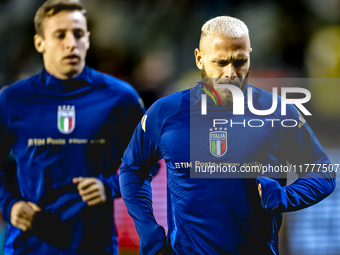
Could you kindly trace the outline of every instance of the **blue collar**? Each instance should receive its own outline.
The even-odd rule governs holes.
[[[85,66],[82,72],[77,77],[70,79],[65,80],[59,79],[55,77],[46,71],[46,69],[44,69],[40,75],[39,80],[46,86],[54,85],[58,85],[66,83],[68,84],[73,81],[78,81],[76,82],[85,81],[88,85],[92,84],[91,71],[89,67],[87,66]],[[83,85],[85,84],[83,83],[82,83]]]

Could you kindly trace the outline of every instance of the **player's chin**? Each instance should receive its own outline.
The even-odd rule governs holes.
[[[66,66],[65,65],[64,72],[67,76],[69,76],[75,74],[80,74],[82,70],[82,66],[81,68],[80,64],[70,64]]]
[[[80,69],[81,65],[81,62],[79,61],[73,61],[75,62],[70,62],[65,64],[65,68],[68,69],[76,70]]]

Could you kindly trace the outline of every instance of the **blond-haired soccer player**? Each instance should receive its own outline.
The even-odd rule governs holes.
[[[272,107],[272,94],[247,84],[247,76],[249,72],[251,48],[247,26],[241,20],[223,15],[210,20],[202,28],[199,49],[195,49],[196,65],[202,72],[202,81],[194,88],[173,94],[157,101],[150,107],[137,127],[130,143],[124,154],[120,175],[122,196],[130,214],[133,218],[140,238],[141,254],[207,254],[211,255],[230,254],[278,254],[278,233],[281,223],[282,213],[302,209],[321,201],[333,191],[335,186],[335,174],[329,166],[330,162],[313,132],[293,105],[287,106],[287,115],[282,115],[280,107],[267,116],[253,114],[246,99],[251,96],[253,106],[263,111]],[[169,234],[165,235],[163,228],[156,222],[152,212],[151,190],[148,175],[151,165],[162,157],[165,161],[167,169],[168,206],[167,204]],[[322,171],[298,171],[299,179],[290,185],[286,185],[286,173],[280,170],[287,160],[295,166],[312,164],[322,166]],[[246,166],[253,165],[259,168],[276,169],[263,174],[242,172]],[[235,100],[247,103],[240,105],[245,114],[233,114],[233,104]],[[206,115],[202,113],[203,97],[206,101]],[[220,88],[221,84],[229,84],[230,88]],[[240,93],[236,96],[231,94],[231,90]],[[252,95],[248,94],[251,88]]]

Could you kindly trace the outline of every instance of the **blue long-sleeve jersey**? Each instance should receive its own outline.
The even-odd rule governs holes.
[[[335,187],[335,174],[329,166],[330,162],[317,139],[305,121],[294,106],[288,105],[287,115],[283,116],[279,107],[273,114],[266,116],[256,116],[250,112],[246,102],[244,115],[233,115],[231,109],[215,106],[212,100],[208,100],[207,115],[201,115],[201,103],[202,87],[199,85],[194,88],[173,94],[156,102],[146,113],[135,131],[131,141],[124,154],[120,171],[120,181],[122,196],[135,225],[140,238],[140,254],[153,254],[162,247],[169,245],[176,254],[278,254],[278,233],[282,218],[282,212],[298,210],[319,202],[331,193]],[[148,174],[151,165],[162,157],[166,161],[167,168],[168,204],[167,208],[169,233],[167,238],[162,227],[156,223],[152,211],[151,189]],[[253,104],[256,109],[262,110],[271,108],[272,94],[263,90],[253,87]],[[278,169],[288,161],[297,168],[296,173],[300,176],[293,184],[286,186],[286,172]],[[262,173],[240,173],[247,166],[257,166],[276,167],[277,171]],[[323,164],[323,171],[305,172],[305,167],[300,171],[300,164]],[[262,199],[259,195],[258,183],[262,184]],[[243,95],[247,103],[247,89]]]
[[[59,80],[44,70],[41,74],[19,81],[7,88],[0,96],[0,159],[2,164],[11,149],[17,163],[17,173],[15,179],[11,181],[3,168],[0,177],[0,208],[6,221],[10,223],[11,206],[16,202],[21,200],[35,202],[42,210],[34,218],[32,230],[24,232],[8,223],[4,247],[5,254],[119,254],[115,226],[113,220],[113,198],[120,197],[120,192],[117,171],[121,162],[121,158],[135,127],[145,111],[137,93],[128,83],[86,67],[78,77],[68,80]],[[99,178],[105,185],[107,199],[105,203],[91,207],[82,201],[77,189],[77,185],[72,183],[72,179],[79,176]]]

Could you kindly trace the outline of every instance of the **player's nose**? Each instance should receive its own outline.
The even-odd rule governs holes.
[[[64,40],[65,45],[66,49],[71,49],[71,50],[75,48],[76,44],[76,39],[74,35],[72,34],[74,33],[67,33]]]
[[[223,72],[224,70],[223,77],[226,78],[232,79],[237,77],[236,73],[235,68],[232,64],[233,63],[229,63],[229,64],[225,66]]]

